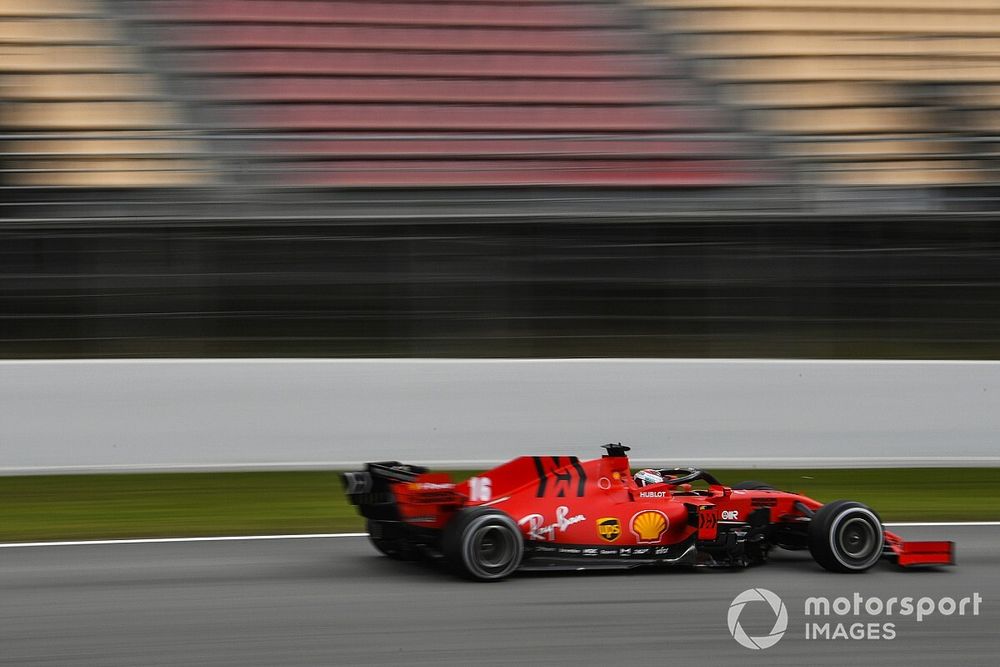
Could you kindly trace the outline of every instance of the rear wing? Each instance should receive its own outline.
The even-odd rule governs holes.
[[[341,473],[341,479],[348,502],[359,507],[360,513],[366,518],[380,520],[400,520],[391,486],[392,482],[412,482],[428,471],[425,467],[405,464],[395,461],[366,463],[364,470]]]
[[[341,478],[349,502],[357,506],[362,516],[375,521],[403,521],[422,525],[426,527],[439,527],[448,512],[465,503],[466,496],[457,490],[457,486],[446,473],[429,473],[425,467],[391,462],[367,463],[364,471],[343,472]]]

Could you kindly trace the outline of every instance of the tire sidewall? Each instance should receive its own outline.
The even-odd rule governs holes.
[[[809,545],[815,559],[825,568],[841,572],[864,572],[876,564],[882,556],[884,540],[884,530],[880,519],[875,512],[863,504],[851,501],[838,501],[822,507],[814,518],[809,531]],[[845,523],[854,519],[863,519],[873,530],[873,541],[871,553],[863,558],[855,558],[844,552],[840,543],[840,533]]]
[[[884,534],[880,520],[874,512],[865,506],[854,506],[846,509],[835,516],[828,531],[828,538],[830,542],[831,553],[840,565],[847,569],[854,571],[861,571],[866,570],[875,565],[881,557],[884,540]],[[838,532],[847,520],[855,517],[862,518],[874,529],[874,541],[871,555],[861,560],[851,558],[845,554],[841,555],[840,541]]]
[[[446,545],[446,557],[464,575],[480,581],[494,581],[502,579],[513,573],[520,566],[523,556],[523,536],[513,519],[503,512],[489,508],[475,508],[463,512],[455,518],[447,530]],[[503,531],[505,540],[509,540],[510,556],[502,566],[490,567],[483,564],[478,557],[477,535],[484,529],[494,529]]]

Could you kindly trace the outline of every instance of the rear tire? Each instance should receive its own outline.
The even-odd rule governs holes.
[[[884,540],[884,533],[880,518],[872,509],[861,503],[847,500],[838,500],[825,505],[816,512],[808,526],[808,546],[813,557],[821,566],[830,571],[844,573],[859,573],[868,570],[878,562],[882,555]]]
[[[480,581],[495,581],[507,577],[520,566],[524,551],[523,537],[520,530],[512,518],[504,512],[491,508],[477,507],[459,511],[445,529],[442,544],[444,554],[449,563],[461,576]]]
[[[742,481],[732,486],[731,488],[739,490],[775,490],[773,486],[763,482],[752,480],[745,480],[747,481]]]

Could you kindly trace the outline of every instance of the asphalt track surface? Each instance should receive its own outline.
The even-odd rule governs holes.
[[[737,571],[524,574],[500,583],[480,584],[461,581],[428,565],[395,562],[376,555],[364,537],[286,540],[93,545],[0,549],[0,664],[149,665],[509,664],[838,665],[997,665],[1000,652],[1000,527],[899,527],[898,532],[911,539],[955,539],[958,544],[958,566],[927,571],[902,571],[886,564],[862,575],[837,575],[820,570],[805,553],[778,553],[767,566]],[[895,621],[895,640],[804,640],[803,602],[807,596],[852,596],[855,591],[864,596],[982,596],[980,615],[878,618],[834,617],[831,621]],[[774,647],[758,652],[738,646],[727,629],[727,609],[738,592],[760,586],[780,595],[788,607],[789,623],[785,636]],[[740,619],[751,636],[767,633],[775,618],[762,603],[752,603]]]

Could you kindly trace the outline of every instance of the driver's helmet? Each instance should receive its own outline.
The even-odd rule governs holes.
[[[662,477],[656,469],[642,469],[635,473],[634,478],[636,485],[640,487],[648,485],[660,483],[664,481],[663,475]]]

